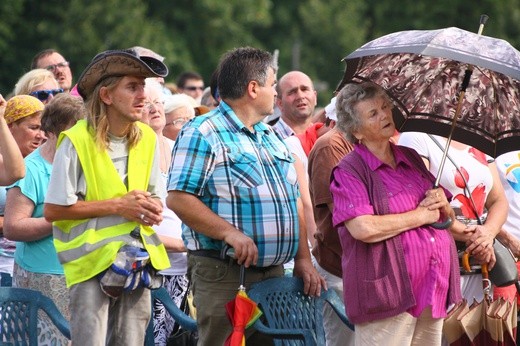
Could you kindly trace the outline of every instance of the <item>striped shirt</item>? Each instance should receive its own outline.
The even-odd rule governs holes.
[[[218,108],[208,114],[197,117],[184,127],[176,140],[168,184],[168,191],[177,190],[195,195],[214,212],[254,240],[258,248],[258,267],[282,264],[292,259],[296,254],[299,235],[297,205],[299,193],[293,159],[285,145],[270,127],[261,122],[254,125],[254,132],[249,131],[225,102],[221,102]],[[208,238],[183,224],[183,239],[188,249],[221,249],[223,245],[221,241]]]
[[[283,139],[287,138],[295,134],[292,128],[280,117],[276,123],[272,126],[273,128],[280,136]]]
[[[399,234],[403,246],[405,261],[412,286],[412,290],[417,304],[407,311],[414,317],[418,317],[426,307],[432,306],[432,314],[434,318],[441,318],[446,316],[446,306],[449,282],[451,258],[450,245],[453,240],[448,230],[438,230],[427,226],[423,226]],[[387,191],[390,213],[399,214],[415,209],[424,197],[426,190],[431,189],[433,183],[421,175],[408,162],[397,146],[392,145],[396,162],[396,170],[377,159],[365,146],[357,144],[355,148],[372,170],[378,173]],[[331,189],[334,203],[333,222],[335,226],[343,227],[344,222],[363,215],[374,215],[374,209],[370,203],[367,188],[361,181],[341,170],[335,170]],[[452,196],[446,190],[446,196]]]

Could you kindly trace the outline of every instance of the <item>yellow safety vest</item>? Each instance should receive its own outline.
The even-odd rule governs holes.
[[[54,242],[60,261],[63,265],[67,286],[88,280],[108,268],[113,262],[119,249],[131,240],[130,232],[140,224],[115,215],[105,217],[79,220],[64,220],[53,222],[53,230]],[[124,196],[128,192],[135,189],[147,191],[153,161],[156,143],[156,137],[150,126],[137,122],[143,136],[137,145],[129,150],[128,161],[128,189],[124,184],[116,170],[106,150],[102,151],[96,145],[92,131],[85,120],[80,120],[74,127],[60,134],[58,141],[58,147],[65,136],[70,139],[77,153],[85,177],[87,189],[85,201],[105,200]],[[150,256],[153,267],[159,271],[168,268],[170,264],[165,248],[157,235],[151,227],[140,225],[141,231],[141,239]]]

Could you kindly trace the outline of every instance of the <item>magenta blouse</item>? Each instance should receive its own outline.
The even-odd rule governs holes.
[[[437,230],[427,225],[401,233],[398,237],[401,237],[407,269],[411,282],[416,305],[407,311],[413,316],[417,318],[426,307],[431,306],[433,318],[442,318],[446,316],[451,259],[450,243],[454,241],[448,230]],[[372,170],[378,173],[387,191],[388,195],[390,213],[399,214],[415,209],[425,195],[425,191],[432,188],[432,183],[422,176],[403,159],[403,154],[397,147],[392,144],[396,162],[396,170],[377,159],[364,145],[356,145],[355,149],[361,156]],[[366,187],[361,181],[342,170],[335,170],[332,178],[331,189],[334,204],[333,221],[334,226],[344,228],[344,222],[362,215],[374,215],[374,209],[370,203]],[[449,192],[445,190],[446,195],[451,198]]]

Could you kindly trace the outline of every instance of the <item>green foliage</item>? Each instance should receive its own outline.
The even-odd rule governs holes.
[[[170,54],[160,49],[156,50],[166,57],[166,62],[171,68],[171,75],[168,79],[172,81],[182,72],[186,70],[198,71],[208,81],[218,62],[221,55],[225,52],[235,47],[247,45],[263,48],[263,44],[255,38],[254,31],[250,27],[264,27],[270,24],[271,18],[269,11],[272,2],[265,0],[238,0],[224,1],[202,0],[184,0],[179,1],[159,0],[149,2],[149,16],[165,24],[168,31],[168,39],[176,49]]]
[[[277,48],[280,52],[278,77],[291,70],[300,70],[308,74],[313,80],[318,93],[320,106],[327,104],[332,96],[332,92],[341,78],[345,66],[340,60],[348,53],[364,43],[364,24],[360,21],[361,1],[302,0],[297,2],[293,1],[275,1],[273,8],[273,23],[269,28],[259,31],[259,38],[268,44],[267,48],[271,51]]]
[[[369,34],[365,39],[369,40],[395,31],[423,29],[427,30],[455,26],[469,31],[478,32],[480,14],[486,14],[490,17],[483,34],[506,39],[516,46],[520,46],[520,37],[508,34],[508,30],[517,33],[520,28],[518,22],[520,0],[481,0],[477,2],[458,0],[440,0],[433,2],[429,0],[400,0],[396,2],[375,0],[367,0],[366,16],[371,23]]]
[[[15,23],[22,10],[23,2],[18,0],[5,0],[0,2],[0,51],[5,52],[8,50],[8,41],[14,39],[15,33],[11,30],[11,26]]]
[[[311,76],[319,92],[319,105],[326,105],[343,73],[344,65],[341,59],[367,41],[390,32],[413,29],[432,29],[453,26],[476,32],[480,14],[485,13],[491,16],[483,34],[506,39],[516,47],[520,47],[520,0],[482,0],[478,2],[459,0],[401,0],[393,1],[371,0],[181,0],[0,0],[0,48],[1,54],[0,92],[6,94],[12,90],[17,79],[29,69],[32,57],[41,49],[56,48],[70,61],[76,79],[95,54],[106,49],[125,48],[137,45],[149,48],[164,56],[170,71],[167,81],[174,81],[183,70],[194,70],[202,74],[207,84],[222,54],[235,47],[248,45],[279,52],[279,76],[293,69],[299,69]]]
[[[325,83],[317,85],[317,89],[324,88],[321,94],[322,104],[328,103],[335,89],[343,74],[344,64],[341,60],[350,52],[354,50],[365,42],[364,38],[365,28],[360,18],[361,5],[354,1],[340,1],[332,2],[320,0],[309,0],[307,6],[302,6],[299,10],[303,21],[306,34],[302,38],[303,46],[315,48],[302,50],[302,70],[312,76],[315,81]]]

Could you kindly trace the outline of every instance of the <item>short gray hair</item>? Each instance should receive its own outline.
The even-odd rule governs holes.
[[[193,108],[197,106],[196,101],[188,95],[184,94],[175,94],[171,95],[166,95],[164,99],[165,103],[164,104],[165,115],[182,107],[187,108],[188,112],[193,116],[195,116],[195,109]]]
[[[381,97],[387,100],[391,103],[391,101],[385,90],[377,84],[370,82],[364,82],[359,84],[351,83],[345,85],[340,91],[337,96],[336,102],[337,124],[338,129],[343,133],[347,140],[354,144],[357,140],[353,134],[355,132],[360,128],[362,121],[360,115],[355,108],[358,103],[365,100]]]
[[[145,81],[145,90],[150,90],[154,89],[159,93],[161,94],[161,101],[165,101],[164,100],[163,86],[156,80],[158,79],[151,77],[153,78],[146,78]]]

